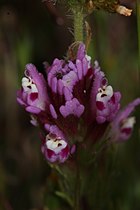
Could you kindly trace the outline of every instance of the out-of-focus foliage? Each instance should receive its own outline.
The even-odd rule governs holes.
[[[29,120],[26,114],[16,103],[16,90],[23,74],[25,64],[31,62],[38,66],[38,68],[43,72],[43,62],[47,60],[50,63],[56,57],[60,58],[64,56],[67,48],[73,40],[72,34],[70,32],[72,28],[72,21],[64,7],[59,6],[58,11],[53,11],[52,8],[45,8],[41,1],[36,0],[32,1],[22,0],[4,1],[0,0],[0,5],[0,95],[1,100],[0,119],[1,136],[0,145],[0,210],[57,210],[68,209],[67,203],[54,192],[59,190],[57,174],[52,173],[50,168],[44,160],[40,150],[40,141],[38,133],[29,123]],[[105,72],[110,82],[116,89],[121,91],[123,96],[123,105],[129,102],[140,94],[139,83],[137,37],[135,2],[130,1],[129,7],[133,8],[133,15],[128,18],[114,14],[113,15],[98,11],[86,18],[90,23],[93,33],[92,42],[90,46],[89,54],[99,61],[102,68]],[[127,210],[136,209],[140,209],[140,141],[139,137],[140,113],[136,110],[136,116],[137,122],[133,136],[129,141],[121,145],[117,145],[117,148],[112,151],[107,161],[114,160],[111,166],[109,165],[111,173],[109,177],[99,175],[99,181],[95,184],[93,178],[89,185],[89,203],[94,202],[98,204],[98,200],[103,203],[96,206],[93,205],[95,209],[106,210],[105,205],[108,200],[112,200],[108,209]],[[102,191],[106,197],[105,199],[99,190],[103,189],[111,191],[111,197],[107,199],[107,193]],[[98,188],[98,193],[90,197],[90,187]]]

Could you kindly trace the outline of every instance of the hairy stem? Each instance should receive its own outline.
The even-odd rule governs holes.
[[[138,38],[138,64],[139,66],[138,65],[140,71],[140,1],[138,0],[137,1],[137,24]]]
[[[83,10],[81,6],[77,5],[76,4],[74,8],[73,8],[74,24],[74,37],[75,41],[82,41],[83,43],[83,22],[84,16],[83,18],[84,14],[83,16]]]

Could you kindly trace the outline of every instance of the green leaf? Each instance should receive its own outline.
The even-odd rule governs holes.
[[[73,206],[73,202],[69,196],[63,192],[57,191],[56,190],[55,194],[66,201],[72,208]]]

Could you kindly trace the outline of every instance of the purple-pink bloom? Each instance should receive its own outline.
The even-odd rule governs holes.
[[[101,70],[99,66],[97,61],[95,61],[94,69],[94,80],[91,92],[91,97],[90,101],[92,109],[92,117],[96,116],[96,119],[98,123],[103,123],[107,121],[109,122],[112,121],[118,111],[120,107],[120,100],[121,96],[120,92],[113,92],[113,90],[112,86],[108,85],[107,79],[106,79],[104,74]]]
[[[45,141],[44,139],[44,143],[43,143],[41,148],[42,152],[48,161],[53,162],[51,163],[56,162],[62,163],[68,158],[69,154],[69,147],[67,143],[64,139],[61,139],[61,137],[58,137],[54,134],[49,134],[51,135],[47,135]]]
[[[101,70],[97,61],[95,61],[94,66],[91,65],[91,58],[86,54],[85,45],[81,43],[74,58],[63,60],[55,59],[51,66],[46,66],[44,77],[36,68],[33,64],[29,64],[26,66],[25,75],[22,80],[22,88],[17,93],[17,100],[31,115],[31,123],[36,126],[39,125],[45,137],[42,143],[42,151],[48,161],[63,163],[69,156],[69,154],[75,153],[76,143],[81,142],[85,139],[93,144],[100,140],[111,122],[112,127],[112,132],[116,139],[123,133],[123,138],[121,135],[121,139],[125,139],[125,136],[130,136],[131,130],[134,121],[131,117],[128,121],[127,118],[135,106],[139,104],[139,99],[133,102],[122,112],[118,112],[120,108],[120,100],[121,96],[120,92],[114,92],[112,86],[109,85],[104,73]]]
[[[25,107],[26,111],[35,114],[39,113],[41,110],[45,110],[48,102],[48,97],[47,93],[46,84],[45,80],[42,74],[37,71],[36,67],[32,64],[27,64],[26,66],[25,73],[25,77],[22,78],[22,87],[17,93],[17,100],[19,103],[20,104]]]
[[[61,96],[63,93],[63,89],[66,88],[71,91],[73,90],[73,87],[78,79],[76,72],[74,70],[76,69],[75,66],[71,66],[71,64],[66,63],[62,60],[55,59],[51,67],[50,66],[48,70],[47,68],[48,80],[48,84],[50,88],[51,88],[54,93],[59,93]]]
[[[98,123],[104,123],[105,121],[109,121],[109,122],[113,120],[116,114],[120,108],[120,104],[119,103],[121,96],[122,95],[118,92],[116,92],[114,93],[112,88],[113,87],[105,85],[107,86],[102,86],[102,87],[98,89],[98,92],[96,96],[96,103],[97,111],[97,115],[96,119]]]
[[[133,127],[135,123],[135,117],[129,115],[134,111],[135,107],[139,105],[140,103],[140,98],[137,98],[132,102],[127,105],[123,110],[119,111],[116,117],[112,122],[111,124],[112,128],[110,134],[113,142],[122,142],[126,140],[131,136],[133,129]]]
[[[75,98],[73,98],[73,99],[66,102],[65,106],[61,106],[60,108],[60,112],[63,116],[64,118],[70,115],[74,115],[75,116],[80,117],[84,111],[84,106],[79,103],[79,101]]]
[[[54,135],[63,139],[65,139],[65,135],[64,134],[58,127],[58,126],[55,125],[45,124],[44,127],[47,132]]]

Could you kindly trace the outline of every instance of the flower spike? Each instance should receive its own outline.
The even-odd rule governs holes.
[[[111,123],[111,131],[110,135],[114,142],[116,142],[128,139],[131,135],[135,121],[135,118],[129,116],[136,106],[140,105],[140,99],[138,98],[131,103],[122,111],[120,111],[120,105],[121,93],[114,91],[112,86],[108,84],[108,82],[97,61],[95,61],[94,66],[91,65],[91,57],[87,55],[85,45],[81,42],[77,45],[72,47],[73,56],[66,60],[54,59],[52,66],[46,66],[46,73],[45,77],[37,71],[36,67],[32,64],[26,65],[25,77],[23,77],[21,89],[17,93],[17,100],[25,109],[25,110],[31,114],[31,123],[35,126],[39,126],[42,130],[44,138],[41,148],[43,154],[48,161],[54,163],[54,162],[61,163],[65,162],[71,154],[72,155],[75,151],[75,146],[76,144],[83,141],[85,135],[86,139],[87,145],[94,144],[103,137],[110,123]]]

